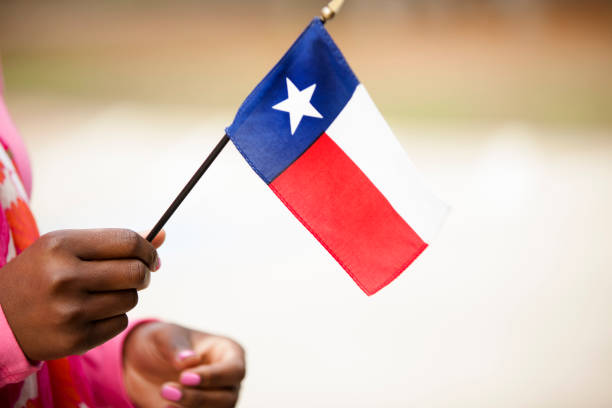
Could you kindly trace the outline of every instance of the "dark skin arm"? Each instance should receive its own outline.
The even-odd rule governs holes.
[[[82,353],[108,340],[124,330],[127,325],[126,312],[133,308],[139,299],[137,291],[148,287],[151,271],[160,267],[156,250],[163,242],[165,235],[163,231],[150,244],[134,231],[114,229],[103,230],[75,230],[57,231],[43,236],[22,253],[3,267],[0,276],[0,304],[17,340],[25,355],[32,361],[49,360]],[[127,337],[124,348],[124,380],[129,396],[138,407],[205,407],[216,408],[234,407],[237,401],[241,382],[245,374],[244,350],[233,340],[165,323],[149,323],[136,327]],[[178,399],[176,392],[168,394],[169,387],[179,391]]]
[[[127,327],[127,312],[138,303],[138,291],[146,287],[150,280],[150,271],[159,268],[159,259],[155,247],[134,231],[119,229],[100,229],[96,230],[72,230],[56,231],[43,236],[2,268],[0,275],[0,304],[15,336],[25,355],[32,361],[55,359],[84,352],[110,339]],[[156,244],[161,244],[162,236]]]

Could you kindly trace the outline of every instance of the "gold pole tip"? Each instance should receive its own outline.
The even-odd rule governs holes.
[[[332,0],[329,4],[323,7],[321,11],[321,18],[323,22],[325,22],[333,18],[340,10],[344,2],[344,0]]]
[[[327,6],[324,6],[321,11],[321,18],[323,22],[325,22],[333,18],[335,14],[334,11]]]

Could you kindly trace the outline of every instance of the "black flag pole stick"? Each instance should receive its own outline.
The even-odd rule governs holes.
[[[226,133],[217,144],[199,168],[184,187],[148,234],[146,240],[150,242],[156,237],[170,218],[175,212],[187,196],[192,190],[220,153],[230,140]],[[321,19],[324,24],[330,20],[338,13],[345,0],[332,0],[328,5],[324,6],[321,12]]]
[[[199,168],[184,187],[147,236],[146,240],[150,242],[154,239],[177,209],[194,187],[213,162],[218,156],[229,141],[229,138],[226,133],[221,139],[214,148]]]

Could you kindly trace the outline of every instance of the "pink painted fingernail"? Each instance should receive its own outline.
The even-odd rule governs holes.
[[[158,255],[156,261],[156,263],[154,269],[154,271],[158,271],[161,267],[161,260]]]
[[[191,357],[193,357],[196,355],[194,351],[192,350],[183,350],[178,353],[178,357],[179,361],[181,361]]]
[[[161,395],[164,398],[171,401],[179,401],[182,397],[182,392],[177,388],[173,386],[167,385],[166,385],[162,387]]]
[[[201,380],[199,375],[195,373],[190,372],[186,372],[181,374],[180,378],[180,382],[185,385],[192,386],[199,385]]]

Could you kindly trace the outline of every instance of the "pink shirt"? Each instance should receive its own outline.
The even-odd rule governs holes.
[[[124,387],[122,365],[124,340],[132,328],[146,321],[133,322],[124,332],[115,338],[81,356],[74,356],[50,362],[30,363],[22,351],[0,306],[0,407],[35,407],[73,406],[77,408],[92,407],[132,407]],[[28,195],[21,200],[23,205],[28,206],[23,201],[28,199],[31,192],[32,182],[30,165],[25,146],[9,116],[3,97],[3,85],[0,71],[0,142],[9,154],[9,160],[2,149],[4,163],[1,168],[9,174],[17,173],[19,181],[14,182],[15,194]],[[9,229],[7,225],[7,215],[12,209],[0,209],[0,240],[6,248],[9,238]],[[3,266],[10,250],[0,248],[0,267]]]

